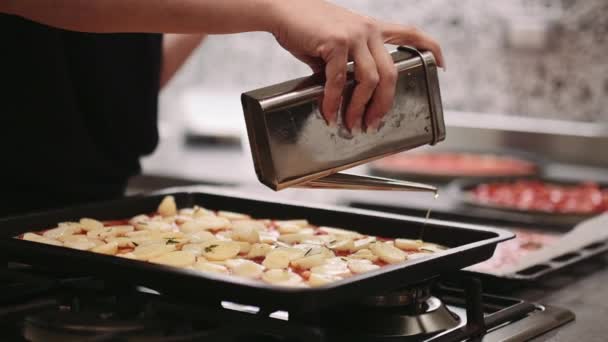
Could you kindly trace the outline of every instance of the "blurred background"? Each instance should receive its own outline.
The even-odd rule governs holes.
[[[570,123],[602,125],[608,121],[608,64],[605,59],[608,54],[608,2],[604,0],[526,0],[496,1],[470,0],[453,1],[445,0],[337,0],[336,3],[367,15],[394,22],[415,25],[437,38],[442,45],[447,60],[448,70],[439,74],[444,107],[448,124],[455,120],[471,121],[465,114],[518,118],[537,118],[563,121],[560,126],[573,134],[588,136],[595,126],[577,126]],[[269,33],[249,33],[208,37],[187,64],[163,91],[160,99],[161,144],[153,155],[143,160],[144,173],[178,175],[184,178],[235,180],[254,179],[252,167],[246,156],[235,155],[233,159],[239,174],[230,177],[231,171],[224,171],[221,178],[213,168],[212,150],[193,157],[178,148],[188,136],[236,139],[243,136],[244,124],[239,95],[246,91],[310,74],[310,70],[281,48]],[[522,121],[519,126],[548,126],[542,121]],[[444,145],[458,141],[457,135],[448,129],[448,139]],[[489,125],[502,125],[503,121],[491,119]]]

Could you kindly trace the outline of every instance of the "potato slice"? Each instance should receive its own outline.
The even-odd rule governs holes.
[[[255,279],[260,278],[264,270],[264,266],[261,265],[249,260],[245,259],[232,259],[226,261],[226,266],[231,270],[234,275],[241,276],[247,278]]]
[[[231,220],[244,220],[252,218],[248,215],[240,213],[229,211],[218,211],[217,215],[228,219]]]
[[[324,264],[317,266],[311,268],[311,274],[321,274],[333,276],[346,277],[351,275],[351,271],[348,267],[347,262],[341,258],[337,257],[338,258],[330,258],[326,259]]]
[[[250,252],[252,244],[248,243],[249,242],[237,241],[233,241],[238,244],[239,244],[240,250],[239,249],[239,254],[247,254]]]
[[[423,244],[422,240],[402,239],[396,239],[394,245],[398,248],[403,250],[412,251],[417,251]]]
[[[79,222],[82,229],[88,232],[93,230],[100,229],[104,227],[103,223],[97,220],[89,218],[82,218]]]
[[[83,230],[78,226],[73,225],[71,226],[63,226],[51,229],[48,230],[44,232],[42,236],[49,239],[57,239],[63,236],[77,234]]]
[[[297,286],[302,285],[303,281],[302,277],[297,274],[287,270],[277,269],[271,269],[264,272],[262,276],[262,280],[269,284],[287,286]]]
[[[106,243],[108,243],[115,242],[119,248],[132,248],[136,247],[136,246],[132,239],[128,237],[109,237],[105,239]]]
[[[310,269],[317,266],[323,265],[328,257],[322,253],[317,254],[309,255],[291,261],[291,265],[296,268],[303,269]]]
[[[278,231],[282,234],[286,234],[297,233],[304,228],[308,227],[309,225],[307,220],[288,220],[284,221],[275,221],[275,225],[276,225]]]
[[[185,236],[189,238],[191,242],[197,243],[198,242],[202,242],[214,240],[216,239],[215,235],[214,235],[208,231],[196,231],[198,232],[189,233]]]
[[[344,279],[342,277],[333,275],[321,274],[316,273],[312,273],[309,277],[308,279],[308,283],[311,287],[315,287],[324,285]]]
[[[121,225],[117,226],[111,226],[89,231],[87,233],[87,237],[91,238],[104,239],[111,237],[116,237],[125,235],[127,233],[134,231],[134,227],[130,225]]]
[[[165,196],[159,205],[157,210],[160,215],[164,217],[171,216],[173,216],[177,214],[177,208],[174,197],[172,196]]]
[[[180,230],[186,233],[190,233],[205,230],[219,230],[226,229],[231,227],[231,222],[227,219],[222,217],[210,216],[203,216],[187,222],[183,224],[180,228]]]
[[[402,262],[407,259],[407,254],[401,250],[389,244],[382,242],[375,242],[369,245],[370,250],[383,261],[392,264]]]
[[[194,264],[193,268],[200,271],[205,272],[213,273],[228,274],[229,272],[228,268],[226,266],[208,262],[204,260],[199,260]]]
[[[233,240],[246,242],[251,243],[255,243],[259,241],[259,235],[258,230],[248,225],[240,225],[234,225],[232,228],[232,234],[231,236]]]
[[[203,243],[204,246],[202,255],[207,259],[213,261],[221,261],[233,258],[237,256],[240,252],[240,248],[239,244],[231,241],[210,241]]]
[[[345,239],[343,240],[334,240],[329,242],[326,246],[330,249],[334,251],[352,251],[356,248],[352,239]]]
[[[114,255],[117,253],[118,249],[118,243],[115,241],[97,246],[91,249],[92,253],[93,252],[110,255]]]
[[[281,220],[275,221],[276,226],[280,228],[282,225],[295,226],[302,228],[308,227],[310,225],[308,221],[305,219],[294,219],[290,220]]]
[[[135,222],[134,225],[137,230],[159,231],[171,231],[174,229],[174,225],[170,223],[162,221],[154,221],[150,220],[152,221],[142,222]]]
[[[246,228],[255,230],[256,231],[267,231],[267,227],[262,221],[258,220],[237,220],[232,223],[232,228],[233,230],[238,229],[246,229]]]
[[[149,259],[150,262],[177,267],[186,267],[194,264],[197,258],[193,254],[183,251],[174,251],[161,255],[161,256]]]
[[[380,266],[373,264],[370,260],[364,259],[350,259],[347,261],[347,265],[351,272],[355,274],[359,274],[371,271],[380,268]]]
[[[371,236],[369,237],[368,237],[360,239],[354,241],[354,250],[357,251],[363,249],[369,249],[370,244],[371,244],[376,241],[376,237]]]
[[[216,215],[213,211],[203,208],[199,206],[194,206],[193,210],[192,215],[194,218],[197,218],[205,216],[216,216]]]
[[[205,245],[201,243],[195,243],[193,244],[187,244],[183,246],[181,250],[185,252],[188,252],[196,256],[201,256],[205,247]]]
[[[147,260],[159,257],[164,254],[171,252],[175,250],[175,245],[169,245],[162,243],[158,243],[156,244],[152,244],[140,246],[136,247],[132,252],[137,259],[142,260]]]
[[[288,267],[290,263],[290,255],[288,251],[284,250],[277,249],[268,253],[265,258],[262,264],[264,266],[268,269],[284,269]]]
[[[269,244],[274,244],[277,240],[279,236],[279,233],[275,231],[258,231],[259,237],[259,242]]]
[[[292,244],[300,243],[304,241],[313,237],[313,234],[309,233],[294,233],[292,234],[285,234],[278,236],[278,240],[285,243]]]
[[[249,258],[265,257],[274,247],[272,245],[263,243],[256,243],[252,245],[251,244],[251,248],[246,257]]]
[[[321,226],[323,227],[319,227],[319,231],[326,233],[330,235],[338,236],[355,239],[363,237],[363,235],[357,232],[340,228]]]
[[[378,260],[378,257],[372,253],[372,251],[368,249],[361,249],[356,252],[352,254],[349,255],[349,259],[365,259],[374,262]]]
[[[64,243],[64,246],[76,249],[83,250],[89,250],[97,246],[104,244],[104,242],[100,240],[96,239],[91,239],[84,235],[71,235],[67,236],[60,237]]]
[[[33,233],[25,233],[23,236],[23,240],[31,241],[41,243],[58,246],[63,246],[63,243],[57,240],[47,238],[37,234]]]

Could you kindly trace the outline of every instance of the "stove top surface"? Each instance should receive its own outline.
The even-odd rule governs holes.
[[[456,287],[447,287],[444,280],[437,279],[389,293],[362,299],[355,303],[347,303],[322,312],[265,312],[258,307],[227,302],[215,303],[188,302],[150,289],[109,283],[89,277],[51,272],[22,265],[10,264],[8,268],[1,270],[0,323],[10,340],[23,341],[270,341],[274,342],[327,341],[461,341],[480,335],[482,341],[525,341],[558,327],[574,319],[574,315],[567,310],[483,293],[479,280],[467,279]]]

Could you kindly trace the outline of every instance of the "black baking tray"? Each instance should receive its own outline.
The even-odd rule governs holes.
[[[13,237],[26,232],[39,230],[55,226],[59,222],[88,217],[104,220],[128,218],[138,214],[154,212],[164,195],[128,197],[124,199],[4,219],[0,220],[0,249],[4,257],[12,261],[63,270],[80,271],[110,281],[147,287],[162,293],[201,302],[217,303],[221,300],[254,305],[266,310],[281,310],[308,312],[317,310],[362,296],[381,293],[430,279],[445,272],[455,271],[487,259],[492,256],[497,243],[512,238],[513,234],[503,230],[466,224],[431,220],[425,223],[424,219],[355,209],[313,206],[289,202],[276,202],[219,191],[199,193],[172,193],[179,207],[188,207],[196,204],[210,209],[227,210],[246,213],[256,218],[274,218],[278,219],[307,218],[312,224],[342,227],[365,233],[387,237],[423,238],[427,241],[448,246],[448,250],[406,263],[386,267],[364,274],[355,276],[319,288],[288,288],[268,285],[260,282],[219,275],[215,276],[172,267],[21,240]]]

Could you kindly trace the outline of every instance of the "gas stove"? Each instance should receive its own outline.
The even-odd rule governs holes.
[[[192,302],[156,292],[152,289],[108,282],[92,277],[46,270],[9,262],[0,272],[0,324],[5,335],[1,340],[14,341],[255,341],[281,342],[338,341],[462,341],[479,338],[483,341],[525,341],[574,320],[574,314],[564,309],[484,293],[478,280],[471,278],[465,279],[448,286],[445,279],[434,279],[396,291],[365,298],[320,312],[265,312],[257,307],[228,302],[212,303]]]

